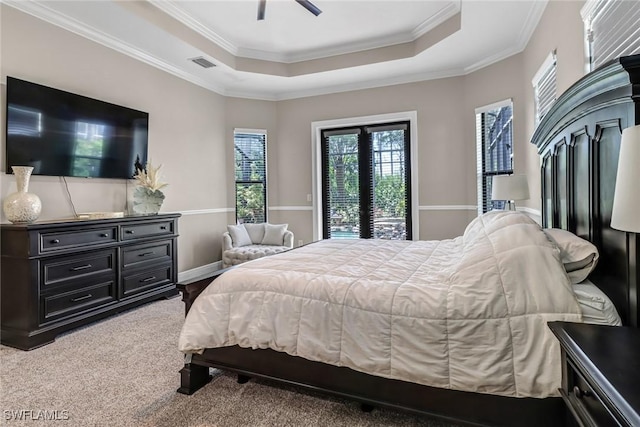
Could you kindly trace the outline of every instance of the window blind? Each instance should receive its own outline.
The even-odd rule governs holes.
[[[236,219],[238,223],[257,223],[266,222],[267,218],[266,191],[267,187],[266,176],[266,133],[259,133],[234,131],[234,140],[235,175],[236,193]]]
[[[555,103],[557,95],[556,86],[556,56],[554,50],[546,59],[532,80],[532,84],[534,89],[535,107],[536,118],[535,118],[536,124],[538,124]]]
[[[480,108],[476,110],[477,167],[478,213],[481,214],[493,209],[502,209],[505,201],[491,201],[491,181],[493,176],[513,173],[513,134],[512,125],[513,113],[512,104],[509,100],[503,102]]]
[[[640,1],[634,0],[625,1],[615,0],[587,0],[581,12],[584,23],[589,66],[590,71],[617,57],[640,53],[640,11]]]

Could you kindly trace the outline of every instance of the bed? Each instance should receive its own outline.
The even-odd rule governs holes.
[[[181,349],[188,353],[181,374],[180,392],[190,394],[209,382],[209,367],[215,367],[238,372],[240,382],[253,377],[270,378],[354,399],[368,406],[387,406],[474,425],[564,425],[563,400],[554,396],[554,380],[559,384],[559,363],[548,370],[538,370],[542,356],[559,357],[543,326],[547,320],[561,319],[581,321],[583,311],[559,260],[559,249],[535,234],[533,240],[541,242],[542,250],[526,255],[537,259],[529,264],[517,261],[538,284],[529,286],[537,290],[522,300],[514,299],[505,311],[532,324],[529,328],[511,328],[514,318],[501,316],[500,310],[484,307],[479,313],[461,297],[482,287],[486,280],[476,281],[459,293],[458,303],[449,307],[450,311],[464,306],[477,319],[496,319],[494,331],[477,329],[483,322],[468,322],[462,327],[481,337],[490,336],[495,343],[507,336],[522,338],[520,343],[510,340],[502,349],[521,346],[526,352],[486,359],[488,352],[480,353],[488,367],[506,360],[514,366],[509,377],[516,378],[515,384],[490,379],[503,376],[504,369],[488,370],[480,382],[465,382],[465,378],[473,375],[458,362],[459,356],[448,351],[446,360],[456,367],[456,375],[416,376],[415,366],[401,359],[413,353],[395,354],[392,346],[382,357],[369,351],[389,343],[389,336],[411,336],[411,326],[424,320],[406,301],[395,299],[405,286],[416,286],[411,281],[389,287],[391,301],[397,302],[401,311],[393,311],[386,298],[381,298],[379,307],[368,306],[366,285],[355,298],[358,311],[341,313],[349,321],[321,326],[320,345],[315,346],[312,339],[284,332],[276,337],[264,337],[262,329],[241,322],[253,309],[234,299],[237,291],[239,268],[221,274],[208,289],[202,284],[182,289],[188,317],[198,317],[206,299],[211,297],[225,319],[221,328],[209,321],[214,340],[198,342],[187,332],[181,339]],[[615,306],[624,323],[637,325],[637,255],[635,239],[609,227],[620,134],[623,128],[640,123],[640,56],[619,59],[586,76],[562,95],[537,129],[532,141],[540,153],[543,196],[543,226],[568,230],[595,245],[600,258],[589,278]],[[489,236],[515,221],[525,229],[528,225],[521,214],[503,213],[480,218],[469,226],[482,229],[462,238],[474,239],[477,234]],[[424,344],[426,336],[417,336],[411,344],[421,356],[411,362],[433,365],[437,373],[442,370],[437,355],[443,346],[461,342],[454,339]],[[343,349],[344,340],[336,340],[330,332],[341,334],[357,333],[344,327],[343,323],[376,325],[388,334],[382,341],[371,332],[350,342],[364,339],[362,348]],[[332,309],[350,286],[335,288],[335,295],[290,295],[269,305],[267,311],[277,311],[288,301],[299,308],[302,300],[320,301]],[[446,264],[452,252],[444,250],[439,261],[443,268],[420,265],[401,274],[414,279],[420,269],[449,272],[445,282],[466,269],[452,269]],[[516,280],[509,279],[508,269],[500,273],[487,293],[491,295],[506,281],[517,287],[523,276],[519,270]],[[458,267],[473,259],[488,262],[480,257],[482,251],[472,247],[456,260]],[[266,265],[257,261],[247,264],[244,270],[255,270],[252,275],[254,282]],[[292,251],[286,257],[304,258],[314,246]],[[270,279],[270,292],[280,294],[282,284],[278,279]],[[413,242],[405,242],[402,256],[418,251]],[[550,274],[539,276],[529,270],[543,264]],[[420,248],[437,260],[439,243],[435,248]],[[296,318],[284,331],[306,327]],[[335,243],[317,244],[321,251],[332,251]],[[480,243],[481,248],[496,248],[496,240]],[[481,345],[466,347],[461,353],[473,354]],[[281,254],[263,262],[279,265]],[[431,310],[448,300],[435,298]],[[537,332],[536,339],[524,336],[529,329]],[[527,354],[521,369],[516,366],[522,354]],[[447,324],[451,318],[439,318],[433,321]],[[536,306],[543,311],[528,312],[528,306]],[[497,300],[508,301],[503,290]],[[373,317],[358,317],[362,313],[373,312]],[[526,307],[513,310],[521,300]],[[383,257],[393,261],[393,251]],[[230,335],[228,326],[238,322]],[[449,287],[442,291],[448,294],[456,290]],[[525,251],[517,246],[506,251]],[[302,274],[312,275],[318,272],[306,270]],[[248,341],[250,336],[258,336],[258,341]],[[406,321],[403,328],[397,317]],[[360,361],[356,356],[359,352],[364,356]]]

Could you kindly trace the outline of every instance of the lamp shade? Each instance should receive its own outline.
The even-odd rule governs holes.
[[[529,192],[528,183],[526,175],[497,175],[492,177],[492,187],[491,200],[504,200],[508,201],[515,200],[524,200],[529,199]]]
[[[611,223],[611,227],[619,230],[640,233],[640,125],[623,129],[622,136],[614,197]]]

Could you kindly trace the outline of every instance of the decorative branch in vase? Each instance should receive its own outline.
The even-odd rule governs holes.
[[[165,194],[160,190],[169,184],[160,181],[160,175],[159,171],[163,164],[156,167],[155,168],[149,160],[144,169],[136,168],[136,174],[132,177],[136,180],[137,186],[133,193],[133,212],[136,214],[157,214],[165,198]]]

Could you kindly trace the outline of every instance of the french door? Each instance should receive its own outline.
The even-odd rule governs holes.
[[[323,130],[321,150],[322,155],[323,203],[323,238],[373,238],[403,240],[411,239],[410,139],[409,122],[396,122],[385,124]]]

